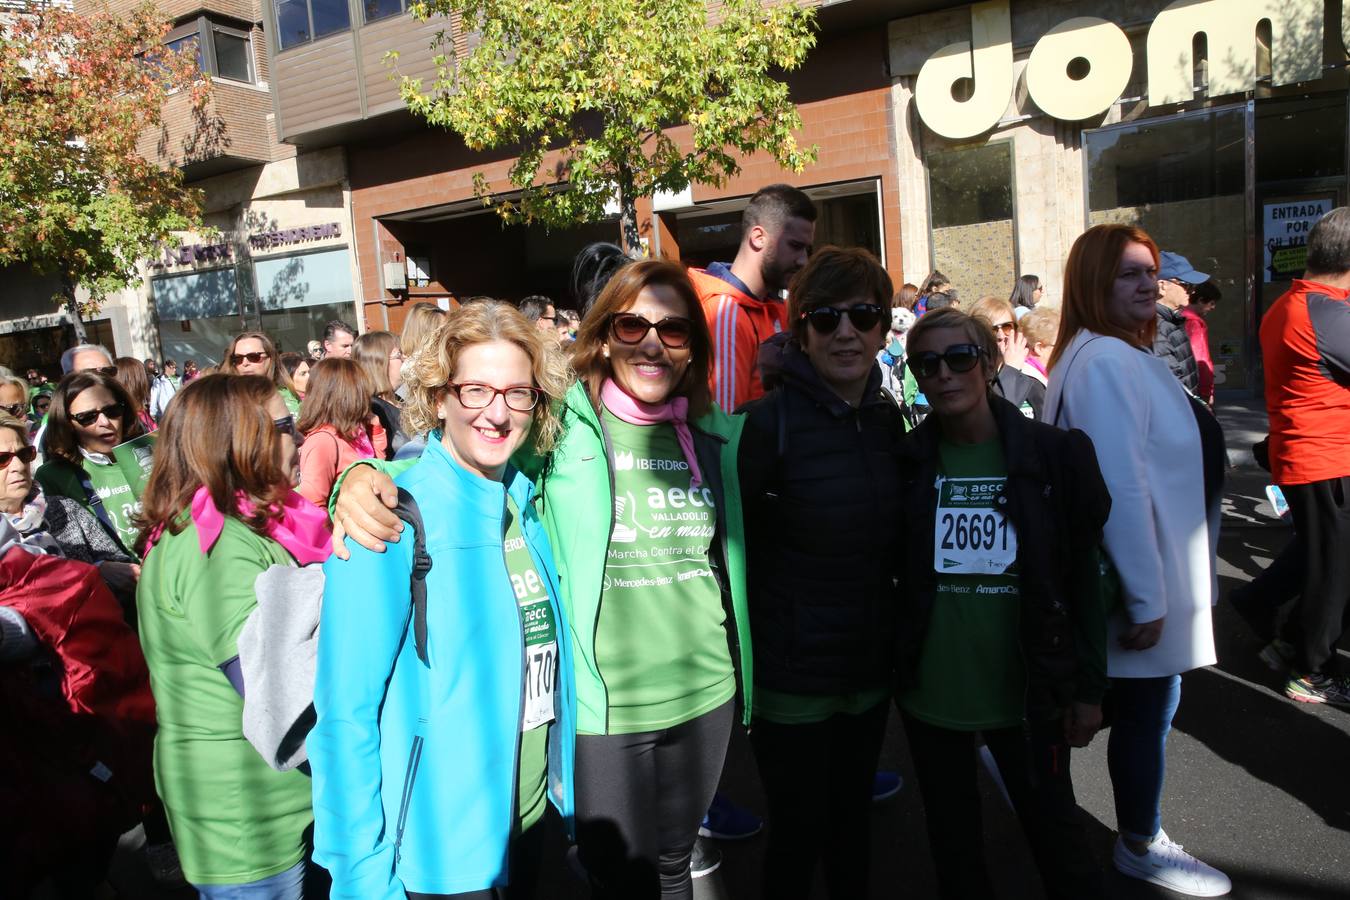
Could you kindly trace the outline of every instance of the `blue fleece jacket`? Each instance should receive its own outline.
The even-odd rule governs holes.
[[[509,839],[517,821],[519,729],[523,700],[524,638],[502,546],[507,491],[520,511],[522,532],[538,571],[547,584],[558,634],[568,634],[549,542],[531,503],[532,484],[514,468],[508,468],[504,485],[470,473],[453,460],[434,432],[420,461],[395,480],[419,502],[432,567],[427,580],[427,665],[419,660],[411,633],[410,579],[413,545],[410,532],[382,555],[348,542],[351,560],[327,562],[315,698],[318,721],[308,738],[315,812],[315,859],[333,874],[333,900],[405,900],[405,891],[449,895],[507,885]],[[570,826],[572,816],[576,696],[569,642],[560,640],[555,721],[549,727],[549,797]]]

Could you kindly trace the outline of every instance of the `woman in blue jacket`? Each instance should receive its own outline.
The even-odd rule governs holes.
[[[529,441],[536,451],[550,450],[559,426],[552,408],[566,386],[561,352],[511,307],[479,302],[452,312],[413,367],[405,418],[431,438],[419,462],[397,477],[401,505],[420,511],[420,534],[378,554],[352,544],[350,558],[327,565],[315,699],[318,722],[307,740],[314,778],[316,859],[333,873],[333,898],[533,898],[542,838],[538,824],[550,799],[570,827],[576,700],[566,623],[549,541],[534,509],[531,481],[509,464],[510,455]]]

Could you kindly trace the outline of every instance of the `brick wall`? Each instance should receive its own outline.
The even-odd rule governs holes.
[[[201,114],[194,112],[187,92],[175,93],[164,105],[162,128],[146,130],[137,146],[143,155],[165,164],[184,165],[224,156],[255,162],[266,162],[271,159],[271,148],[275,139],[269,128],[268,118],[272,112],[270,96],[265,90],[217,80],[212,86],[211,99]]]

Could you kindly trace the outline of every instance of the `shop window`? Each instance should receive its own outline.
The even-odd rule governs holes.
[[[968,303],[988,294],[1007,297],[1017,276],[1014,224],[1012,145],[1008,140],[979,146],[938,151],[927,155],[933,266],[950,278],[960,297]]]
[[[195,55],[198,69],[219,78],[250,83],[254,81],[251,40],[249,30],[213,21],[203,16],[171,30],[164,45],[173,52],[193,51]]]
[[[185,359],[193,359],[201,367],[218,364],[231,338],[241,330],[243,324],[238,282],[234,267],[159,277],[152,280],[152,294],[159,323],[159,332],[162,356],[177,360],[181,366]]]
[[[277,35],[278,49],[283,50],[350,28],[350,15],[346,0],[276,0]]]
[[[1197,270],[1209,274],[1223,296],[1208,321],[1211,352],[1216,364],[1216,382],[1225,389],[1247,385],[1245,237],[1249,210],[1245,199],[1246,111],[1239,106],[1085,132],[1088,224],[1121,223],[1136,225],[1149,234],[1161,249],[1183,254]]]
[[[280,350],[303,352],[308,341],[320,337],[326,323],[335,319],[351,321],[353,317],[353,291],[348,249],[342,249],[258,259],[253,264],[259,302],[261,329],[271,336]]]
[[[404,0],[363,0],[363,7],[366,22],[371,22],[401,14],[406,8]]]
[[[1271,100],[1259,102],[1255,108],[1256,181],[1261,184],[1327,178],[1343,178],[1346,173],[1346,149],[1347,115],[1345,94],[1341,93],[1333,96],[1294,100]]]
[[[409,253],[405,259],[407,283],[409,287],[425,287],[431,284],[431,264],[430,257],[424,254],[417,254]]]

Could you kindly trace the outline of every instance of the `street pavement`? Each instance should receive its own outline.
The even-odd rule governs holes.
[[[1231,876],[1237,900],[1343,900],[1350,897],[1350,711],[1291,703],[1281,692],[1283,681],[1256,657],[1262,645],[1222,600],[1214,612],[1219,665],[1185,675],[1181,702],[1170,741],[1162,824],[1174,840]],[[1266,432],[1260,403],[1244,397],[1220,398],[1220,408],[1228,439],[1230,463],[1219,564],[1221,596],[1258,573],[1288,540],[1289,529],[1276,519],[1264,496],[1266,473],[1256,468],[1248,448]],[[937,896],[919,799],[898,717],[892,714],[881,764],[903,774],[907,783],[899,795],[874,807],[872,898],[929,898]],[[1115,815],[1106,764],[1106,734],[1101,735],[1086,749],[1073,755],[1074,779],[1089,838],[1105,871],[1109,898],[1172,898],[1180,895],[1117,875],[1110,867]],[[991,780],[982,772],[986,854],[998,898],[1038,898],[1044,896],[1015,819]],[[745,841],[720,843],[725,862],[716,874],[695,882],[696,900],[756,900],[765,833]],[[747,741],[739,734],[732,738],[722,789],[736,801],[760,813],[765,808]],[[563,861],[565,843],[554,834],[539,896],[545,900],[585,898],[587,891]],[[150,888],[139,853],[120,853],[113,880],[120,898],[192,898],[191,891],[165,892]],[[818,878],[814,897],[827,896]],[[832,823],[820,822],[822,836]]]

